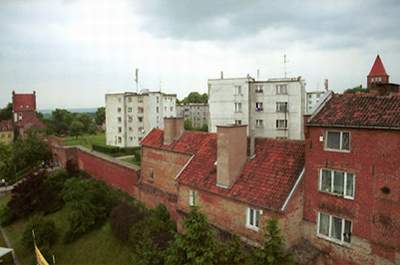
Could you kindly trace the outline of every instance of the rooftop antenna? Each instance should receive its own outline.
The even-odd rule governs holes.
[[[288,64],[287,56],[288,55],[284,54],[284,77],[287,78],[287,62]]]
[[[139,91],[139,87],[138,82],[139,84],[139,70],[137,67],[135,70],[135,76],[136,90],[137,94]]]
[[[159,92],[161,92],[162,88],[162,79],[160,79],[159,86]]]
[[[257,81],[259,81],[260,77],[260,69],[257,69]]]

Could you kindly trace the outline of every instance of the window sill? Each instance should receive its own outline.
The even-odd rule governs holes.
[[[343,199],[354,201],[354,197],[351,197],[342,195],[329,192],[321,190],[318,190],[320,193],[332,196]]]
[[[247,224],[246,223],[246,228],[247,228],[256,232],[259,232],[259,227],[254,226]]]
[[[333,152],[345,153],[349,153],[352,151],[348,150],[342,150],[336,149],[326,148],[325,146],[324,151]]]
[[[325,240],[340,246],[348,248],[351,248],[351,243],[347,243],[347,242],[337,240],[321,234],[319,234],[318,232],[316,236],[321,239]]]

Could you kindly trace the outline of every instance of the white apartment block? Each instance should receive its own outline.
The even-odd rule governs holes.
[[[189,103],[185,104],[181,104],[176,106],[177,112],[177,117],[182,117],[186,120],[188,119],[192,121],[192,126],[195,128],[200,128],[204,125],[208,125],[209,110],[208,105],[209,104],[203,103]]]
[[[304,139],[304,122],[303,118],[305,107],[305,82],[301,77],[295,78],[283,78],[269,79],[265,81],[256,81],[250,77],[245,78],[213,79],[208,80],[210,117],[209,126],[209,131],[216,132],[216,125],[237,124],[245,124],[249,125],[249,135],[251,131],[257,137],[300,139]]]
[[[128,147],[138,146],[143,137],[153,128],[163,128],[163,121],[164,117],[176,117],[176,94],[167,94],[159,92],[151,92],[146,90],[139,93],[130,92],[106,94],[106,144],[111,146]]]
[[[311,92],[306,92],[306,114],[312,114],[319,104],[320,100],[321,99],[323,98],[325,93],[327,93],[327,91],[309,91]]]

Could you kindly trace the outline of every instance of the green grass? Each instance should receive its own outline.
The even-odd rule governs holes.
[[[86,234],[76,241],[69,244],[62,243],[63,236],[68,228],[68,208],[65,207],[56,213],[46,215],[55,222],[59,236],[56,244],[52,247],[56,260],[56,264],[64,265],[75,264],[118,264],[122,265],[127,264],[133,264],[130,261],[130,255],[133,251],[129,247],[121,242],[113,236],[109,222],[105,223],[102,227],[96,229]],[[31,265],[33,258],[33,252],[26,250],[21,244],[21,239],[24,228],[28,221],[28,217],[16,221],[12,224],[4,228],[19,259],[22,265]],[[0,197],[0,205],[6,203],[9,197]]]
[[[64,144],[68,146],[81,145],[90,149],[91,149],[93,144],[100,145],[105,145],[106,143],[105,134],[103,133],[97,133],[99,134],[85,135],[84,135],[76,137],[71,136],[67,137],[64,138]]]
[[[128,157],[130,158],[124,158],[120,160],[130,163],[131,164],[133,164],[138,166],[142,166],[141,165],[140,161],[136,161],[133,157]]]

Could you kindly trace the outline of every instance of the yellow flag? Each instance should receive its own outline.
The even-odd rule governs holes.
[[[35,252],[37,263],[39,265],[49,265],[49,264],[44,257],[37,246],[35,244]]]

